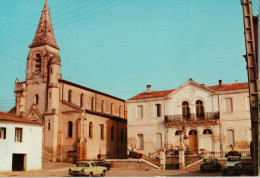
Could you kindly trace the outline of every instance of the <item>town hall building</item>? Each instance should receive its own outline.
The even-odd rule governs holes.
[[[207,152],[214,152],[225,153],[233,149],[239,151],[244,151],[249,153],[250,149],[251,133],[251,126],[249,100],[248,83],[239,83],[223,84],[221,79],[217,85],[211,86],[207,86],[197,83],[193,79],[189,79],[188,81],[176,89],[161,91],[151,91],[151,84],[147,85],[147,91],[141,93],[127,100],[128,122],[128,149],[148,155],[155,153],[162,148],[167,150],[176,149],[183,144],[191,154],[198,154],[202,151]]]
[[[121,99],[62,79],[61,76],[61,59],[59,53],[59,48],[55,39],[47,0],[46,0],[35,36],[31,45],[29,45],[30,51],[27,58],[26,80],[21,82],[16,78],[15,85],[16,106],[8,113],[27,119],[43,123],[43,160],[54,161],[72,162],[96,158],[97,154],[101,154],[103,158],[122,158],[126,156],[127,131],[126,110],[125,101]]]

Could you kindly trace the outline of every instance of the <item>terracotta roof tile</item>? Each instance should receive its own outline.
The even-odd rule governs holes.
[[[129,100],[140,99],[150,98],[161,97],[167,96],[169,94],[176,89],[171,89],[173,90],[156,91],[152,91],[151,93],[143,92],[129,99]]]
[[[240,83],[226,84],[222,84],[221,87],[219,85],[209,86],[204,86],[206,87],[213,90],[218,91],[237,90],[235,89],[248,89],[248,83],[246,82],[244,83]],[[152,98],[159,97],[163,97],[168,95],[173,91],[176,89],[171,89],[173,90],[157,91],[152,91],[149,95],[147,92],[143,92],[129,99],[130,100],[141,99]]]
[[[0,111],[0,122],[1,120],[8,121],[21,122],[26,123],[28,123],[41,124],[39,123],[38,122],[34,121],[24,118],[19,117],[6,113]]]
[[[209,86],[208,87],[208,88],[218,91],[234,90],[239,89],[248,89],[248,82],[244,82],[246,83],[240,83],[226,84],[222,84],[221,87],[219,85]]]

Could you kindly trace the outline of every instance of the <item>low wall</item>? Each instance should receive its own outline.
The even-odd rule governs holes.
[[[141,159],[106,159],[106,162],[111,163],[111,168],[121,169],[136,170],[141,171],[150,170],[159,169],[154,166],[150,165],[145,161]]]

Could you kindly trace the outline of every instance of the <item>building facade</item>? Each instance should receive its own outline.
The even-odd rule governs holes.
[[[0,171],[26,171],[33,170],[42,169],[42,124],[38,122],[32,121],[28,119],[20,118],[6,113],[0,112],[0,158],[1,156],[0,163]]]
[[[186,149],[196,154],[203,150],[218,152],[224,152],[232,150],[231,145],[235,150],[242,151],[250,151],[251,131],[248,84],[244,83],[223,84],[219,80],[219,84],[214,86],[206,86],[189,79],[186,83],[176,89],[164,91],[151,91],[151,85],[147,85],[147,91],[139,94],[127,100],[128,120],[128,149],[146,154],[153,153],[162,148],[168,149],[179,147],[183,138]]]
[[[32,44],[29,46],[30,50],[27,60],[26,80],[21,82],[16,78],[15,85],[16,107],[9,112],[21,117],[31,120],[36,120],[44,124],[43,141],[43,159],[53,161],[63,161],[70,162],[96,158],[97,154],[102,154],[104,158],[116,158],[125,157],[127,139],[126,116],[125,101],[119,98],[61,79],[61,59],[59,53],[59,48],[56,42],[50,16],[47,0],[46,1],[41,16],[39,24]]]

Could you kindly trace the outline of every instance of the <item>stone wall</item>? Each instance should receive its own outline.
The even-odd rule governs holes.
[[[152,166],[141,160],[133,159],[120,159],[122,160],[118,159],[113,160],[111,159],[107,159],[106,161],[109,163],[111,163],[111,168],[121,169],[134,170],[143,171],[148,170],[152,170],[156,169],[156,168]]]

